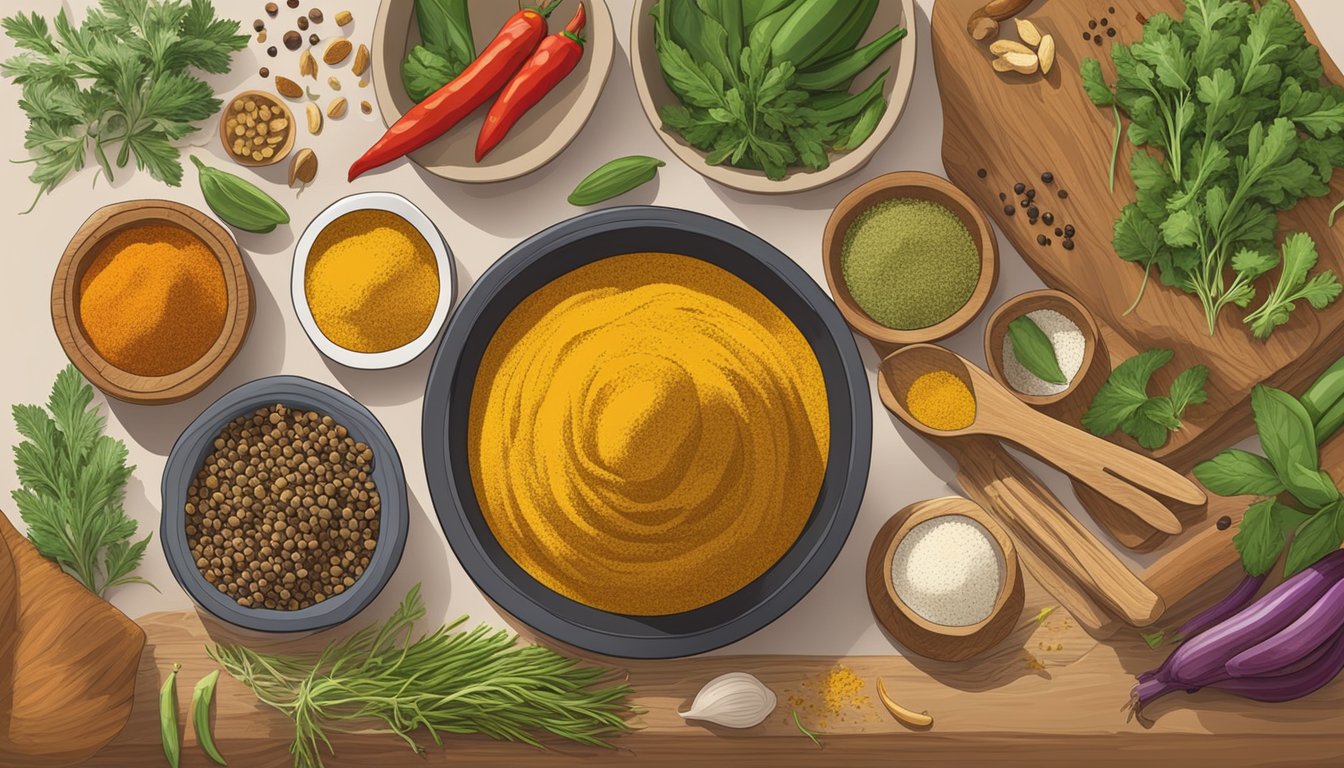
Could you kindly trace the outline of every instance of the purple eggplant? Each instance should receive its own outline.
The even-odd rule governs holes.
[[[1278,702],[1294,700],[1309,695],[1324,686],[1344,671],[1344,631],[1335,634],[1332,640],[1309,655],[1315,658],[1310,664],[1300,665],[1292,672],[1270,676],[1229,678],[1216,684],[1216,688],[1242,697],[1265,702]]]
[[[1236,678],[1262,676],[1283,668],[1297,661],[1331,640],[1344,622],[1344,581],[1339,581],[1292,624],[1268,639],[1238,654],[1227,662],[1226,668],[1229,675]]]
[[[1267,578],[1267,574],[1259,576],[1247,575],[1231,593],[1214,605],[1189,620],[1178,629],[1175,636],[1176,643],[1187,640],[1232,617],[1254,599]],[[1140,683],[1162,675],[1173,657],[1169,656],[1158,669],[1142,673],[1136,677]]]

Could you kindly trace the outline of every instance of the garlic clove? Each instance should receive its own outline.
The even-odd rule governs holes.
[[[735,672],[723,675],[708,682],[696,696],[689,711],[678,713],[682,718],[708,721],[724,727],[740,729],[754,727],[766,719],[776,707],[777,699],[775,693],[749,673]]]

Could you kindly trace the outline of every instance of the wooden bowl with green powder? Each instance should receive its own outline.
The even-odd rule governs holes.
[[[430,347],[445,326],[455,295],[455,272],[449,246],[425,213],[404,197],[389,193],[374,192],[349,196],[334,203],[311,222],[297,243],[292,272],[292,299],[298,318],[309,338],[323,355],[347,367],[371,370],[394,368],[412,361]]]
[[[852,329],[878,343],[896,346],[936,341],[960,331],[983,309],[996,284],[998,271],[997,241],[982,210],[968,196],[945,179],[927,173],[902,172],[885,175],[863,185],[846,196],[832,213],[823,240],[824,268],[834,300]]]

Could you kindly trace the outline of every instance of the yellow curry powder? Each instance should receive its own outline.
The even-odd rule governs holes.
[[[430,324],[439,299],[440,283],[437,260],[429,244],[414,226],[396,214],[379,210],[360,210],[343,215],[324,228],[313,244],[305,268],[305,296],[315,321],[322,333],[334,343],[353,352],[378,353],[402,347],[418,338]]]
[[[907,393],[906,402],[910,414],[921,423],[933,429],[948,431],[965,429],[974,423],[976,415],[976,402],[974,396],[962,379],[947,371],[934,371],[920,376],[911,385]]]
[[[184,370],[206,355],[222,335],[227,313],[228,291],[222,267],[205,242],[182,227],[164,224],[146,224],[129,227],[112,236],[100,249],[81,278],[78,313],[85,336],[102,357],[121,370],[140,376],[163,376]]]
[[[472,396],[468,448],[475,493],[491,530],[510,557],[531,576],[562,595],[597,609],[631,615],[666,615],[700,608],[745,587],[776,563],[792,545],[810,517],[821,486],[829,448],[829,411],[821,368],[805,337],[771,301],[733,274],[695,258],[668,254],[632,254],[595,261],[547,284],[516,307],[497,330],[482,359]]]

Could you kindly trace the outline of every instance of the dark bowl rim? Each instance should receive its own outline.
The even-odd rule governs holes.
[[[866,488],[872,452],[872,405],[867,372],[851,331],[826,293],[798,264],[765,240],[735,225],[704,214],[655,206],[624,206],[583,214],[545,229],[509,251],[478,278],[455,311],[431,366],[423,407],[422,440],[427,479],[436,513],[453,551],[476,586],[502,610],[546,636],[589,651],[613,657],[648,659],[684,657],[714,650],[747,637],[778,619],[815,587],[836,559],[855,523]],[[483,313],[497,300],[522,300],[506,296],[510,286],[524,271],[554,251],[584,239],[621,230],[652,228],[688,232],[714,239],[747,256],[778,278],[815,314],[841,363],[833,370],[824,370],[824,375],[841,379],[840,389],[849,396],[842,410],[847,413],[851,438],[839,453],[833,440],[830,457],[845,462],[841,480],[820,533],[813,538],[804,560],[781,586],[732,619],[694,633],[652,631],[639,636],[583,626],[546,608],[506,575],[483,548],[467,517],[452,466],[446,424],[463,354]],[[600,611],[574,603],[580,610],[612,617],[640,619]],[[537,582],[527,587],[558,596]],[[467,492],[474,497],[471,478],[464,477]]]
[[[257,631],[282,633],[315,631],[338,625],[356,616],[376,598],[391,578],[402,556],[409,526],[408,494],[403,466],[395,445],[375,415],[351,396],[325,384],[301,377],[283,375],[251,380],[226,393],[202,411],[179,436],[169,454],[163,475],[160,541],[172,575],[198,606],[229,624]],[[245,608],[225,597],[203,577],[191,557],[185,535],[185,502],[188,487],[214,438],[226,424],[241,415],[277,402],[320,411],[348,428],[351,434],[374,449],[375,461],[373,476],[380,496],[381,512],[378,546],[368,568],[353,586],[335,597],[297,611]]]

